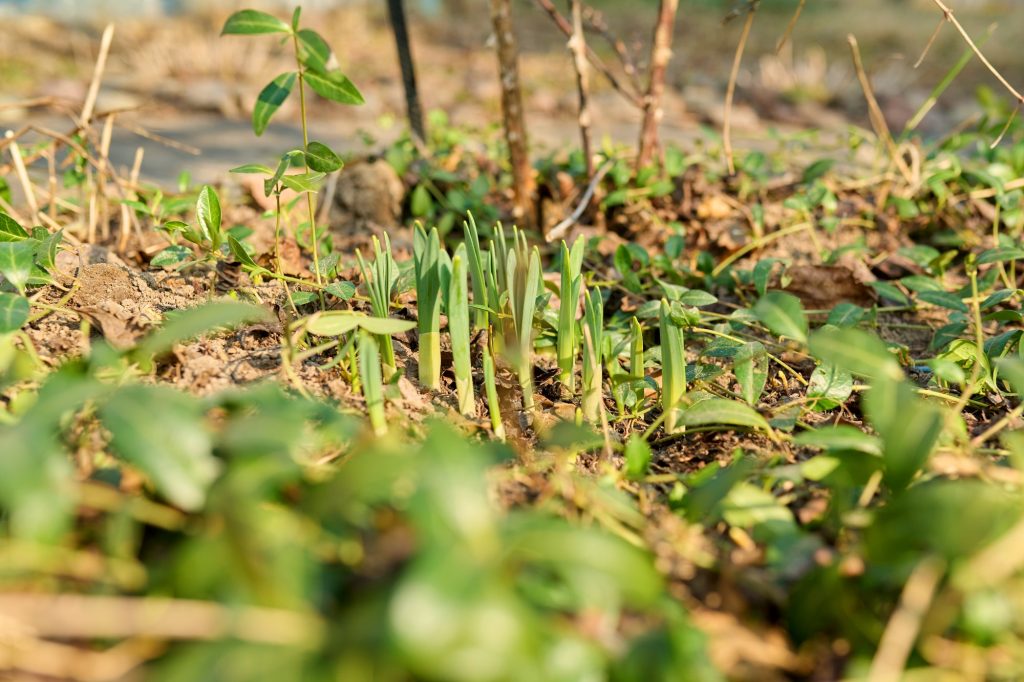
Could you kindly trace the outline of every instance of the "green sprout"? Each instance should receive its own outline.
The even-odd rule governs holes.
[[[390,240],[385,233],[383,250],[377,237],[373,237],[374,260],[372,266],[368,266],[357,248],[356,253],[369,295],[373,316],[380,318],[388,318],[392,293],[398,278],[398,267],[393,257]],[[388,380],[397,370],[391,335],[378,335],[378,339],[382,351],[384,376]]]
[[[686,389],[686,363],[684,351],[684,334],[682,329],[673,318],[668,300],[662,299],[660,308],[659,325],[661,340],[662,370],[662,388],[661,399],[666,433],[675,434],[681,418],[680,402]]]
[[[645,373],[644,352],[643,329],[638,319],[634,316],[631,321],[630,364],[630,373],[637,385],[635,389],[636,405],[635,409],[640,409],[643,402],[645,389],[644,384]]]
[[[467,274],[465,266],[466,250],[465,245],[460,245],[452,260],[452,268],[447,300],[448,324],[453,356],[453,365],[460,412],[467,416],[475,415],[470,348],[470,334]]]
[[[599,290],[595,289],[584,291],[584,331],[583,356],[583,393],[582,406],[584,417],[594,424],[599,421],[602,402],[602,384],[603,374],[601,360],[604,338],[603,299]]]
[[[496,387],[494,349],[492,343],[493,337],[489,332],[488,342],[482,356],[484,379],[489,412],[493,431],[496,438],[503,441],[507,438],[501,415],[499,398]]]
[[[488,326],[489,315],[487,309],[490,299],[488,295],[488,288],[486,276],[485,256],[481,249],[478,229],[473,215],[469,212],[468,221],[464,222],[469,272],[472,284],[473,302],[475,307],[474,320],[474,328],[478,330],[486,330]]]
[[[428,235],[422,225],[417,225],[414,234],[414,260],[417,300],[419,339],[419,381],[424,387],[435,390],[440,389],[440,325],[442,269],[440,239],[436,227]]]
[[[582,284],[581,272],[584,247],[584,238],[578,237],[570,251],[564,240],[561,245],[561,278],[559,318],[557,332],[557,361],[559,369],[559,379],[570,393],[575,393],[575,365],[578,346],[577,329],[575,317]]]
[[[303,146],[300,150],[305,171],[305,178],[292,177],[291,182],[311,185],[305,193],[312,246],[313,268],[318,287],[322,287],[322,275],[319,259],[319,240],[315,219],[315,200],[313,196],[313,186],[323,175],[341,169],[341,158],[326,145],[309,139],[305,84],[323,98],[342,104],[357,105],[364,103],[364,98],[356,87],[340,70],[329,66],[332,56],[330,47],[321,35],[312,29],[299,27],[301,6],[294,10],[290,24],[272,15],[257,10],[245,9],[232,14],[227,20],[222,30],[222,35],[281,34],[291,38],[296,69],[278,75],[260,92],[253,110],[252,125],[256,136],[262,135],[271,118],[298,85]],[[287,165],[279,166],[278,173],[283,173]],[[281,175],[275,175],[272,187]],[[321,288],[321,308],[324,302]]]
[[[387,422],[384,410],[383,390],[380,357],[378,343],[375,337],[364,330],[360,330],[358,345],[359,373],[368,416],[374,433],[379,436],[384,435],[387,431]]]

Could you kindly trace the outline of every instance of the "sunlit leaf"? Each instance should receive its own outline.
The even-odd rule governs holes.
[[[288,72],[279,75],[263,88],[259,94],[252,113],[252,124],[254,132],[257,136],[262,135],[273,115],[288,97],[293,89],[297,79],[297,72]]]
[[[784,292],[773,291],[764,295],[753,308],[754,313],[763,324],[776,335],[794,340],[803,344],[807,342],[808,323],[799,299],[794,295]]]
[[[246,9],[234,13],[227,20],[220,35],[245,35],[279,33],[290,33],[291,29],[287,23],[272,15],[256,10]]]
[[[334,70],[322,74],[314,71],[309,71],[304,74],[304,79],[315,92],[326,99],[343,104],[355,105],[364,104],[364,98],[353,83],[339,71]]]
[[[0,291],[0,334],[4,334],[18,330],[23,326],[29,317],[30,307],[28,299],[20,295]]]

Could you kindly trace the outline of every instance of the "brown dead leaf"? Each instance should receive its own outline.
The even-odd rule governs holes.
[[[790,280],[785,290],[799,297],[805,308],[812,309],[830,309],[843,300],[863,307],[870,307],[876,301],[874,290],[866,284],[866,275],[855,273],[854,269],[846,265],[808,265],[794,266],[786,271],[786,276]]]

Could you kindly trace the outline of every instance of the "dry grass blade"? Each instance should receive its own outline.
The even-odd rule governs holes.
[[[790,39],[796,24],[799,19],[806,4],[806,0],[800,0],[799,4],[788,22],[783,34],[780,38],[776,45],[775,51],[778,55]]]
[[[726,158],[729,176],[735,175],[734,157],[731,139],[731,115],[736,83],[744,49],[747,42],[752,25],[755,12],[755,6],[751,5],[746,17],[736,49],[728,83],[724,107],[723,122],[723,148]]]
[[[321,635],[323,624],[315,616],[290,610],[250,606],[231,608],[212,602],[179,599],[63,594],[1,594],[0,611],[8,619],[29,628],[42,638],[81,639],[143,637],[172,640],[214,640],[230,637],[257,643],[293,646],[315,645]]]
[[[87,127],[91,121],[102,78],[105,68],[114,32],[114,24],[108,24],[103,33],[92,79],[85,99],[80,117],[80,124],[83,128]]]
[[[945,23],[945,19],[941,19],[930,37],[916,62],[914,63],[913,68],[916,69],[920,67],[940,33],[942,28]]]

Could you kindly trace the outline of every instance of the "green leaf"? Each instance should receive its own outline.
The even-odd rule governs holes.
[[[678,300],[682,305],[698,307],[702,307],[716,303],[718,299],[707,291],[692,289],[682,294]]]
[[[882,452],[881,446],[878,438],[865,433],[856,427],[848,425],[833,425],[820,427],[803,432],[794,437],[794,443],[804,446],[813,447],[829,450],[844,450],[860,452],[871,455],[880,456]]]
[[[923,291],[917,294],[918,300],[949,309],[966,313],[970,310],[960,297],[952,293],[941,291]]]
[[[260,306],[233,301],[219,301],[179,312],[168,319],[162,327],[151,334],[141,342],[135,353],[141,358],[151,357],[168,351],[174,344],[185,341],[218,328],[231,327],[245,323],[271,319],[269,312]]]
[[[198,511],[204,504],[208,488],[217,476],[220,469],[219,463],[212,453],[212,440],[204,425],[201,403],[184,394],[163,386],[131,385],[120,389],[100,409],[101,420],[111,435],[110,446],[119,456],[135,466],[152,481],[157,490],[170,502],[187,511]]]
[[[291,33],[291,29],[287,23],[272,15],[257,10],[245,9],[232,14],[227,20],[220,35],[246,35],[280,33]]]
[[[372,317],[356,312],[339,310],[316,313],[308,318],[306,322],[306,328],[310,333],[320,336],[336,336],[347,333],[357,328],[361,328],[373,334],[390,335],[405,332],[417,326],[415,321],[402,320],[393,318],[382,318]]]
[[[772,291],[766,294],[754,306],[753,311],[760,321],[771,331],[781,337],[789,338],[803,344],[807,343],[808,323],[800,301],[797,297],[789,293]]]
[[[0,212],[0,242],[17,241],[28,238],[29,234],[25,229],[12,218],[4,212]]]
[[[36,247],[34,243],[26,240],[15,242],[0,242],[0,274],[22,294],[32,272]]]
[[[327,173],[333,172],[339,169],[343,166],[343,161],[329,146],[317,141],[311,141],[308,145],[305,152],[306,161],[311,170]]]
[[[23,296],[5,292],[0,292],[0,334],[6,334],[20,329],[25,323],[29,317],[30,307],[28,299]]]
[[[652,455],[652,451],[650,445],[640,434],[635,433],[630,435],[626,442],[624,450],[625,458],[625,469],[627,478],[631,480],[638,480],[642,478],[647,474]]]
[[[205,236],[212,243],[215,249],[219,245],[221,237],[221,208],[219,199],[214,189],[209,185],[205,185],[199,193],[196,208],[197,221]]]
[[[845,403],[852,393],[853,385],[852,375],[847,371],[828,363],[824,363],[816,367],[809,380],[807,395],[814,410],[831,410]]]
[[[903,372],[897,360],[887,349],[886,345],[877,336],[855,329],[838,329],[825,327],[816,332],[810,339],[810,352],[818,359],[846,369],[856,374],[868,377],[898,381],[903,378]]]
[[[327,67],[331,54],[331,49],[324,39],[315,31],[309,28],[298,30],[297,34],[298,42],[298,58],[302,64],[316,72],[322,74],[327,72]]]
[[[910,484],[916,474],[925,464],[942,430],[943,418],[939,411],[918,397],[908,382],[875,382],[861,400],[864,413],[883,441],[884,481],[894,490],[901,490]]]
[[[740,392],[746,402],[751,405],[755,405],[764,391],[768,376],[768,361],[766,349],[760,342],[755,341],[740,346],[736,351],[734,357],[734,371],[740,388]]]
[[[315,92],[326,99],[343,104],[359,105],[364,103],[364,98],[354,84],[339,71],[333,70],[322,74],[314,71],[309,71],[304,74],[304,79]]]
[[[181,245],[172,245],[157,253],[150,261],[150,265],[154,267],[165,267],[177,265],[183,262],[192,256],[192,252],[188,247]]]
[[[714,397],[699,400],[683,410],[682,415],[682,422],[688,426],[719,425],[740,426],[771,431],[769,424],[761,414],[747,405],[737,401]]]
[[[908,305],[910,301],[909,297],[893,283],[884,281],[867,282],[880,296],[884,298],[902,305]]]
[[[236,167],[229,170],[230,173],[243,174],[258,174],[273,175],[273,170],[266,166],[261,164],[245,164]]]
[[[987,250],[981,253],[978,257],[977,261],[978,265],[1024,259],[1024,249],[1001,247]]]
[[[347,281],[339,281],[328,284],[324,287],[324,291],[342,300],[350,300],[355,294],[357,289],[354,283]]]
[[[296,306],[302,306],[310,303],[317,299],[316,293],[308,291],[296,291],[291,293],[291,301]]]
[[[864,308],[848,302],[841,302],[835,306],[828,316],[827,323],[839,327],[851,327],[856,325],[863,319],[867,312]]]
[[[316,183],[324,177],[324,174],[320,172],[310,172],[310,173],[287,175],[281,176],[281,182],[287,187],[298,193],[311,192],[315,193],[318,188]]]
[[[413,190],[410,201],[410,210],[413,216],[422,218],[428,216],[432,210],[433,202],[429,192],[422,183]]]
[[[294,88],[297,78],[297,72],[287,72],[279,75],[263,88],[259,94],[252,113],[252,124],[254,133],[258,136],[262,135],[273,115],[288,97]]]
[[[252,269],[264,269],[256,263],[243,244],[231,234],[228,234],[227,238],[230,251],[242,266]]]

